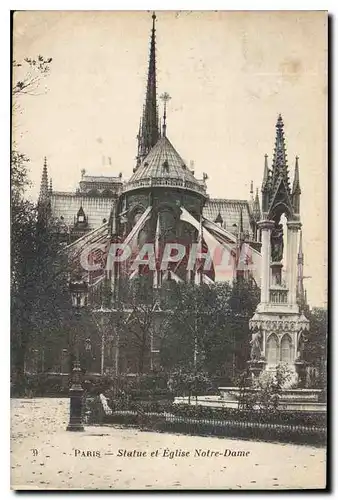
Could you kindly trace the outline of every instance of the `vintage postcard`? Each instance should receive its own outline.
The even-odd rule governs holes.
[[[297,490],[326,488],[327,272],[327,197],[328,13],[323,11],[19,11],[13,13],[11,189],[11,489],[20,490]]]

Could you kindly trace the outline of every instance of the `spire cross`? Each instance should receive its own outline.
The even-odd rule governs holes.
[[[163,137],[166,137],[166,107],[167,103],[171,98],[171,97],[167,92],[163,92],[165,93],[161,94],[160,98],[163,102],[164,104],[163,123]]]

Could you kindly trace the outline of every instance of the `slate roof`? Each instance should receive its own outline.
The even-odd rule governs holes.
[[[215,198],[207,200],[203,209],[203,216],[214,223],[220,214],[223,220],[223,227],[229,231],[237,235],[240,217],[240,211],[242,208],[243,224],[243,229],[251,234],[249,202],[245,200],[222,199]],[[232,226],[236,223],[237,227]]]
[[[128,191],[134,189],[151,186],[170,186],[195,191],[199,193],[206,194],[206,187],[205,182],[195,178],[193,174],[167,137],[162,137],[151,150],[126,184],[123,190]]]
[[[83,176],[80,182],[90,183],[94,183],[98,182],[101,183],[121,183],[121,177],[117,176],[98,176],[86,175],[84,176]]]

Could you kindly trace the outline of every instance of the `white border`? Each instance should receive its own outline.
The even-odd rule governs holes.
[[[0,298],[1,310],[1,350],[5,355],[0,364],[0,379],[2,383],[1,392],[0,430],[2,434],[1,439],[1,498],[8,498],[11,494],[9,490],[9,439],[10,435],[9,420],[9,268],[9,150],[10,140],[9,125],[10,115],[9,94],[10,56],[10,10],[187,10],[327,10],[334,16],[338,11],[336,2],[309,1],[305,2],[293,0],[272,1],[255,1],[243,0],[223,2],[214,0],[206,2],[196,1],[178,1],[164,2],[159,0],[150,2],[125,0],[121,1],[102,0],[90,1],[51,0],[47,2],[40,0],[30,1],[18,0],[14,2],[3,0],[0,6],[0,38],[1,64],[2,68],[0,82],[1,105],[0,110],[0,124],[1,128],[0,139],[1,169],[0,190],[2,244],[0,248],[2,269],[1,276],[1,294]],[[338,220],[338,204],[333,202],[337,191],[337,177],[333,163],[334,159],[334,153],[331,159],[331,178],[334,185],[332,195],[333,210],[332,215],[332,226],[336,225]],[[331,349],[334,345],[334,352],[332,356],[334,360],[332,372],[333,382],[337,380],[337,371],[334,366],[337,366],[338,357],[335,325],[331,326]],[[334,56],[333,64],[330,70],[333,76],[337,65],[337,49],[335,37],[333,35],[331,50]],[[333,293],[331,310],[336,312],[337,300],[337,293]],[[337,231],[335,231],[332,240],[332,249],[338,248]],[[336,145],[336,129],[332,130],[332,153]],[[336,117],[336,103],[332,100],[334,107],[332,114],[332,127]],[[332,466],[332,482],[335,487],[334,471],[336,467]],[[337,266],[330,269],[336,279]],[[333,452],[337,451],[337,440],[334,434],[335,442]],[[32,493],[31,497],[41,498],[41,494],[36,495]],[[335,89],[331,80],[331,93]],[[335,260],[335,251],[331,253]],[[334,413],[331,417],[334,425]],[[334,386],[331,392],[334,396]]]

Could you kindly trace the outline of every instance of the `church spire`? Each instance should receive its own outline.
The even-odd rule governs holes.
[[[147,83],[146,96],[145,105],[143,109],[142,123],[138,137],[138,143],[137,164],[139,165],[143,158],[147,155],[151,148],[155,145],[159,138],[158,117],[158,111],[156,93],[156,58],[155,35],[155,24],[156,16],[153,12],[152,19],[153,21],[151,33],[149,61]]]
[[[44,157],[44,161],[41,180],[39,197],[37,206],[38,210],[38,220],[40,229],[47,227],[51,214],[51,194],[50,187],[48,184],[47,157]]]
[[[40,187],[39,202],[40,203],[44,203],[48,202],[49,198],[48,174],[47,169],[47,159],[48,158],[44,157],[44,162]]]

